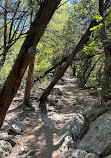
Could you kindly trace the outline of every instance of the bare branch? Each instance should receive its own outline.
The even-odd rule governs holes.
[[[67,0],[67,1],[59,5],[57,9],[64,5],[65,4],[71,0]]]
[[[15,17],[17,13],[18,7],[19,9],[20,1],[21,0],[19,0],[14,13],[10,27],[9,38],[9,42],[10,44],[11,34],[12,30]]]
[[[14,38],[14,37],[18,30],[24,16],[27,12],[26,10],[21,17],[17,27],[16,28],[16,29],[13,34],[12,38],[10,40],[11,42]],[[27,19],[23,22],[26,23],[24,22],[28,19],[26,18]],[[23,27],[24,29],[24,24]]]

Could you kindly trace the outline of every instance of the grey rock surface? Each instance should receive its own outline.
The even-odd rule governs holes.
[[[61,96],[62,95],[62,91],[58,88],[53,88],[52,92],[54,95],[58,95]]]
[[[20,134],[22,131],[21,123],[19,122],[17,122],[13,124],[12,125],[9,129],[11,131],[12,131],[17,134]]]
[[[2,148],[0,148],[0,158],[4,158],[5,156],[5,150],[4,152]]]
[[[66,151],[70,148],[72,149],[74,146],[74,142],[75,142],[83,127],[85,122],[85,120],[83,116],[84,115],[77,113],[79,114],[74,115],[76,116],[74,117],[66,123],[64,127],[61,129],[61,133],[59,134],[63,135],[62,139],[61,140],[62,144],[60,148],[60,152],[61,150],[63,153],[64,149]]]
[[[67,132],[68,131],[70,131],[73,136],[73,138],[75,141],[77,137],[80,133],[84,125],[85,120],[82,114],[78,113],[72,118],[72,119],[67,122],[61,130],[61,134],[62,132],[63,134]]]
[[[85,136],[81,141],[78,146],[78,148],[84,150],[88,152],[92,152],[98,154],[100,156],[106,156],[110,154],[111,154],[111,111],[108,112],[100,116],[93,122],[91,124],[89,128],[89,130]]]
[[[61,141],[63,142],[60,148],[58,149],[62,152],[65,152],[69,150],[69,149],[73,149],[74,145],[74,141],[70,132],[68,131],[64,136],[63,140]]]
[[[8,141],[0,140],[0,154],[2,158],[5,154],[5,156],[9,155],[9,154],[12,150],[12,146],[11,145]]]
[[[98,156],[93,153],[87,153],[87,152],[83,150],[80,150],[76,149],[78,150],[74,149],[72,150],[71,150],[64,154],[63,158],[98,158]]]

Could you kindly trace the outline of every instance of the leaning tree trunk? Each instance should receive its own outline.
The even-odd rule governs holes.
[[[105,59],[104,62],[104,70],[103,74],[102,87],[102,91],[103,99],[106,100],[111,99],[111,49],[110,45],[111,43],[109,39],[108,38],[106,31],[105,24],[104,20],[102,22],[103,26],[102,26],[101,30],[100,34],[101,32],[101,40],[103,44],[104,50]],[[99,3],[99,12],[100,14],[103,18],[104,19],[104,0],[100,0]]]
[[[64,64],[61,68],[61,69],[52,81],[51,83],[47,88],[42,95],[39,100],[40,100],[41,103],[39,109],[40,107],[41,112],[46,113],[48,113],[44,111],[46,111],[46,107],[43,103],[46,99],[48,95],[49,95],[51,91],[58,81],[64,74],[67,69],[70,65],[74,59],[74,58],[79,51],[83,48],[84,44],[86,44],[88,41],[90,37],[92,31],[90,31],[90,27],[91,28],[97,24],[96,20],[93,20],[85,33],[82,37],[78,44],[76,46],[74,50]]]
[[[4,16],[4,40],[3,53],[2,57],[0,61],[0,71],[2,67],[3,66],[6,59],[7,51],[8,53],[7,44],[7,1],[5,1],[5,5]]]
[[[24,95],[24,105],[28,107],[31,107],[30,98],[31,88],[33,77],[34,63],[34,59],[36,58],[33,58],[30,63],[29,66],[28,74],[26,84]]]
[[[94,64],[92,67],[89,71],[87,75],[84,79],[84,86],[86,84],[90,76],[94,69],[96,65],[99,60],[98,58],[97,62],[96,60]]]
[[[45,0],[41,3],[40,8],[35,17],[34,21],[31,25],[30,30],[29,28],[28,34],[22,46],[19,54],[14,64],[14,65],[7,78],[0,93],[0,129],[2,125],[6,115],[6,113],[10,105],[10,104],[14,97],[16,93],[19,88],[21,81],[26,69],[30,62],[33,57],[36,53],[36,46],[44,32],[45,29],[55,11],[61,0]]]

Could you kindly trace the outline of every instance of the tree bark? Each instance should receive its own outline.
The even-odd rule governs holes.
[[[99,60],[98,58],[97,62],[96,60],[94,64],[87,75],[84,79],[84,86],[87,82],[87,81],[89,78],[96,65]]]
[[[6,113],[10,105],[10,104],[14,97],[16,93],[19,88],[21,81],[26,69],[30,62],[33,57],[36,53],[36,46],[44,32],[45,29],[55,11],[61,0],[44,0],[41,4],[40,8],[36,15],[34,20],[28,32],[28,34],[22,46],[19,54],[14,64],[14,65],[7,78],[0,93],[0,129],[2,125],[6,115]]]
[[[47,97],[50,93],[52,89],[56,84],[58,81],[64,74],[67,69],[71,64],[74,59],[74,58],[79,51],[83,48],[84,44],[86,44],[88,41],[92,31],[90,31],[90,27],[91,28],[97,24],[96,20],[93,20],[85,33],[82,37],[78,44],[76,46],[74,50],[64,64],[61,68],[61,69],[55,77],[54,79],[44,92],[40,98],[41,99],[39,99],[41,103],[46,100]],[[40,104],[40,110],[43,109],[42,106],[42,104]]]
[[[31,88],[33,77],[34,63],[35,58],[32,58],[31,63],[30,61],[29,67],[27,79],[26,84],[24,95],[24,105],[28,107],[31,107],[30,98]]]
[[[105,58],[104,63],[104,70],[103,74],[102,87],[102,91],[103,99],[106,100],[111,99],[111,86],[110,84],[111,80],[110,82],[111,78],[110,80],[111,74],[111,70],[110,72],[111,68],[111,50],[110,45],[111,43],[108,38],[106,31],[105,23],[103,19],[102,23],[103,25],[100,32],[101,34],[101,42],[103,43],[104,51]],[[100,14],[103,18],[104,20],[104,0],[99,0],[99,12]]]

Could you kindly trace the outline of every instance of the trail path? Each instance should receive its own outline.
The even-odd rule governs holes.
[[[28,109],[24,110],[22,106],[21,105],[23,102],[23,94],[22,92],[18,92],[11,105],[7,113],[7,114],[3,127],[2,126],[1,137],[3,138],[7,137],[7,131],[11,124],[12,125],[14,122],[19,121],[22,125],[23,131],[21,135],[16,136],[17,141],[17,145],[13,148],[13,151],[8,158],[20,158],[25,157],[29,157],[24,155],[25,154],[30,151],[30,158],[62,158],[63,154],[59,149],[60,145],[59,143],[61,139],[60,130],[68,120],[74,116],[77,111],[75,109],[76,96],[80,93],[82,93],[86,96],[88,95],[88,91],[80,89],[76,83],[76,79],[69,77],[71,78],[66,78],[58,84],[55,87],[60,89],[62,92],[62,96],[58,96],[56,95],[50,94],[49,98],[55,101],[57,105],[53,106],[48,106],[48,114],[49,120],[48,118],[48,123],[46,118],[46,125],[42,122],[41,115],[38,109],[37,101],[36,104],[36,109],[35,111]],[[37,90],[32,92],[32,98],[35,97],[39,97],[42,93],[42,91]]]

